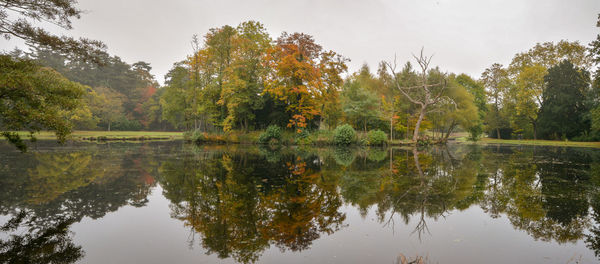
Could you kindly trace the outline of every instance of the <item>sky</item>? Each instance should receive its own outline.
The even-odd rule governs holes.
[[[463,73],[479,78],[484,69],[494,63],[508,64],[515,53],[526,51],[539,42],[566,40],[577,41],[587,46],[600,32],[600,28],[595,27],[600,11],[600,0],[414,0],[410,1],[390,0],[361,1],[355,0],[224,0],[171,0],[167,1],[147,0],[79,0],[77,7],[86,11],[80,19],[73,21],[74,29],[66,32],[47,26],[50,31],[101,40],[107,44],[109,53],[116,55],[131,64],[138,61],[148,61],[153,68],[151,72],[160,83],[164,83],[164,76],[175,62],[182,60],[192,52],[191,39],[195,33],[202,37],[211,28],[227,25],[235,26],[244,21],[253,20],[263,23],[274,40],[283,32],[300,32],[312,35],[318,44],[351,60],[348,64],[350,72],[356,71],[366,62],[374,72],[381,60],[391,61],[396,54],[399,65],[403,64],[424,47],[425,54],[434,55],[432,62],[446,72]],[[18,40],[4,41],[0,41],[0,49],[7,50],[23,44]]]

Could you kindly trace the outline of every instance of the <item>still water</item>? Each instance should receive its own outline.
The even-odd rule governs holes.
[[[91,144],[75,143],[59,146],[42,140],[24,155],[0,141],[0,263],[396,263],[402,254],[411,260],[421,256],[429,263],[597,263],[600,250],[600,150],[580,148],[455,145],[422,149],[402,149],[273,148],[250,146],[220,146],[198,147],[177,142]]]

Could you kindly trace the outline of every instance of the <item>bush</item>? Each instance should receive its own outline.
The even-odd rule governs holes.
[[[334,144],[339,145],[349,145],[355,142],[356,138],[356,132],[350,125],[346,124],[345,125],[339,126],[334,130],[333,136],[333,140]]]
[[[201,132],[197,130],[193,131],[189,131],[184,133],[184,140],[199,144],[204,142],[205,140],[204,134]]]
[[[259,143],[265,144],[270,142],[272,140],[276,140],[281,143],[282,134],[281,129],[279,126],[273,125],[269,125],[271,126],[267,127],[266,131],[262,133],[259,137]]]
[[[387,143],[387,134],[384,132],[378,129],[379,130],[372,130],[368,132],[367,137],[367,141],[368,145],[383,145]]]
[[[419,137],[417,141],[417,144],[420,146],[428,146],[433,144],[434,143],[432,139],[428,136],[423,136],[425,137]]]
[[[483,129],[482,125],[478,124],[479,125],[472,126],[468,128],[469,135],[467,139],[470,141],[478,141],[483,133]]]

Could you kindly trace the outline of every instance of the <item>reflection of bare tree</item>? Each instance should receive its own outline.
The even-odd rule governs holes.
[[[418,223],[413,232],[413,233],[417,232],[420,240],[422,235],[426,230],[430,234],[425,218],[425,209],[427,202],[428,194],[430,186],[426,183],[424,174],[419,161],[419,157],[417,148],[413,147],[412,151],[416,169],[418,173],[420,181],[419,190],[421,198],[420,215],[420,219]]]
[[[427,223],[427,218],[431,217],[435,218],[444,216],[449,209],[446,203],[452,203],[460,182],[458,178],[453,177],[454,170],[456,169],[452,162],[446,160],[453,157],[449,152],[437,149],[424,151],[419,151],[416,147],[410,151],[406,151],[407,156],[399,155],[392,170],[393,174],[393,181],[388,184],[391,188],[387,198],[392,200],[382,200],[378,203],[379,209],[380,219],[389,213],[386,219],[384,226],[390,226],[394,229],[394,217],[397,213],[404,218],[404,222],[408,223],[410,215],[418,217],[417,223],[412,233],[417,233],[420,240],[425,232],[430,234]],[[434,159],[431,153],[437,154]]]

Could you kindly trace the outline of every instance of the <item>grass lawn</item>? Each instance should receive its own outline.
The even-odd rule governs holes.
[[[483,138],[476,143],[478,144],[498,144],[521,145],[528,145],[551,146],[557,146],[580,147],[585,147],[600,148],[600,142],[585,142],[567,141],[545,140],[521,140],[503,139]],[[457,138],[457,141],[462,142],[468,142],[465,137]]]
[[[79,140],[86,138],[94,137],[92,138],[104,137],[108,139],[138,139],[143,137],[150,140],[155,139],[183,139],[183,132],[167,132],[145,131],[73,131],[73,133],[68,136],[68,139]],[[54,133],[49,131],[43,131],[35,134],[36,138],[41,140],[48,139],[56,139]],[[28,138],[29,133],[24,131],[18,133],[24,138]]]

